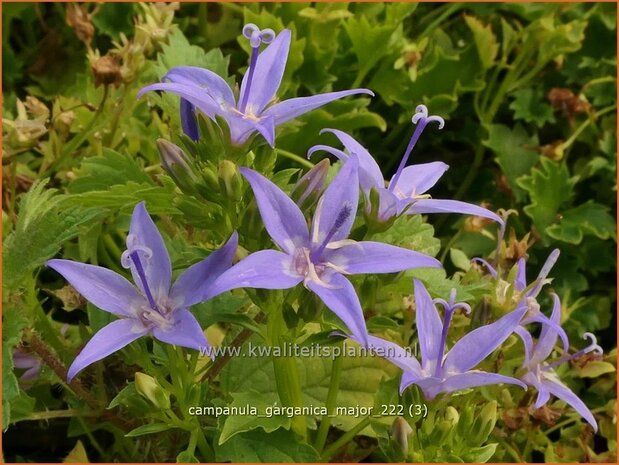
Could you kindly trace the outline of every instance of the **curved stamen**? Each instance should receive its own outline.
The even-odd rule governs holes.
[[[445,313],[441,335],[441,339],[439,347],[439,352],[437,357],[434,377],[442,377],[443,359],[446,346],[446,340],[449,327],[454,313],[456,309],[463,309],[467,315],[470,314],[471,310],[470,306],[464,302],[456,303],[455,299],[456,297],[456,289],[452,288],[449,301],[439,298],[433,299],[433,303],[443,306]]]
[[[475,257],[471,259],[471,262],[476,262],[486,267],[486,268],[490,274],[493,278],[497,278],[498,274],[495,268],[487,261],[479,257]]]
[[[352,212],[352,207],[349,203],[345,203],[338,215],[332,227],[329,231],[320,245],[311,253],[310,257],[313,262],[317,262],[335,234],[342,227],[346,221],[350,216]]]
[[[586,331],[583,335],[583,339],[590,339],[590,344],[586,347],[582,349],[571,355],[565,356],[549,364],[547,368],[553,368],[566,362],[573,360],[586,354],[592,352],[598,355],[603,355],[603,350],[600,345],[597,344],[597,339],[594,334]]]
[[[424,105],[418,105],[416,111],[411,120],[413,124],[417,125],[399,165],[395,175],[392,179],[389,188],[392,193],[394,189],[413,149],[428,123],[433,122],[438,122],[439,130],[444,127],[444,119],[438,116],[428,116],[428,108]]]
[[[246,110],[247,105],[259,52],[260,46],[263,43],[268,44],[272,42],[275,37],[275,32],[271,29],[260,30],[255,24],[249,23],[243,27],[243,36],[248,39],[252,48],[248,72],[247,82],[243,94],[240,99],[239,106],[239,111],[244,114]]]

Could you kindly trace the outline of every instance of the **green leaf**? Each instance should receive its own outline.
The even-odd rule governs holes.
[[[589,201],[576,207],[566,211],[561,214],[561,218],[558,224],[554,224],[546,228],[546,233],[554,239],[573,244],[580,244],[585,235],[592,235],[604,240],[616,237],[616,222],[612,215],[608,214],[608,208],[589,199]]]
[[[526,88],[515,91],[511,95],[515,97],[509,108],[514,110],[514,118],[526,121],[526,122],[535,124],[541,128],[546,122],[554,123],[555,119],[552,107],[547,103],[541,90],[530,88]]]
[[[77,178],[69,186],[70,193],[81,193],[107,189],[111,186],[131,182],[154,185],[153,181],[144,171],[144,167],[139,164],[135,158],[123,153],[120,153],[106,147],[101,156],[86,158],[76,173]]]
[[[87,209],[78,203],[70,206],[67,195],[56,195],[55,189],[44,189],[48,180],[39,180],[34,183],[29,191],[23,196],[19,205],[19,213],[15,228],[3,243],[4,259],[3,285],[10,287],[19,286],[25,276],[33,271],[58,252],[64,242],[74,237],[78,234],[80,226],[90,221],[101,212],[95,209]]]
[[[462,270],[467,271],[471,268],[471,264],[470,260],[463,251],[455,248],[450,248],[450,257],[453,264],[458,268]]]
[[[493,32],[490,24],[484,26],[476,17],[465,15],[464,18],[467,25],[472,32],[481,64],[482,64],[483,69],[488,69],[493,65],[499,49],[499,45],[495,35]]]
[[[429,224],[425,222],[422,215],[403,215],[396,219],[394,223],[389,230],[372,236],[372,240],[388,243],[420,252],[432,256],[436,256],[440,250],[441,244],[440,239],[434,237],[434,228]]]
[[[391,36],[395,31],[397,27],[390,25],[370,24],[369,20],[364,15],[359,18],[353,17],[347,20],[344,24],[347,33],[352,43],[353,50],[358,59],[359,65],[358,76],[365,76],[389,50]]]
[[[541,159],[541,167],[532,169],[530,175],[524,176],[518,180],[518,185],[529,193],[531,204],[524,207],[524,211],[534,222],[539,231],[545,231],[547,227],[556,221],[560,207],[570,199],[572,195],[572,188],[576,179],[570,178],[568,170],[564,163],[557,163],[545,157]]]
[[[281,427],[288,429],[290,428],[291,418],[287,416],[272,416],[269,418],[265,416],[266,408],[278,403],[280,397],[275,393],[261,393],[254,391],[245,392],[232,394],[233,400],[229,406],[242,408],[248,405],[257,408],[257,415],[229,415],[224,422],[219,439],[219,445],[223,444],[231,438],[240,433],[260,428],[267,433],[273,432]]]
[[[529,137],[524,128],[519,123],[512,129],[504,125],[494,124],[487,127],[489,138],[482,143],[495,153],[497,162],[501,168],[515,194],[516,198],[519,202],[523,201],[525,197],[525,192],[518,186],[517,179],[522,176],[530,173],[531,169],[537,162],[539,158],[539,154],[532,147],[538,146],[537,136],[533,136]]]
[[[169,429],[176,428],[175,426],[170,426],[164,423],[153,423],[151,424],[143,425],[134,429],[125,435],[125,437],[136,437],[151,434],[157,433],[169,430]]]
[[[115,40],[120,39],[120,34],[131,35],[134,29],[133,18],[135,11],[135,5],[131,3],[104,3],[99,8],[97,14],[93,16],[92,21],[98,32],[106,34]]]
[[[609,362],[599,361],[594,360],[588,363],[582,368],[578,369],[577,373],[579,377],[584,378],[586,377],[591,378],[596,378],[604,374],[616,372],[615,366]]]
[[[473,448],[468,451],[468,453],[464,454],[462,458],[466,462],[471,462],[484,463],[491,459],[497,449],[498,443],[491,443],[493,444],[488,444],[482,447]]]
[[[381,378],[394,376],[397,371],[394,365],[378,357],[365,357],[345,356],[343,362],[341,381],[336,404],[340,407],[373,407],[374,397],[379,387]],[[229,393],[257,392],[276,395],[277,389],[271,358],[250,356],[246,345],[243,349],[245,354],[232,359],[222,371],[220,377],[222,389]],[[304,406],[324,407],[330,382],[332,363],[331,357],[315,357],[297,358],[297,365],[299,380],[304,396]],[[344,430],[352,428],[360,419],[347,415],[333,418],[331,424]],[[369,428],[363,431],[369,435],[373,434]],[[347,342],[349,349],[353,347],[354,343]],[[252,344],[258,346],[254,337]],[[258,353],[259,347],[254,350]]]
[[[321,459],[314,448],[307,444],[300,443],[292,431],[279,429],[271,433],[255,430],[237,435],[222,445],[217,444],[215,448],[216,460],[243,463],[262,463],[267,462],[276,463],[317,462]]]

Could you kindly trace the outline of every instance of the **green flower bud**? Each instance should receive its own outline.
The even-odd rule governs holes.
[[[384,232],[392,226],[396,218],[390,211],[393,207],[384,204],[387,199],[385,198],[381,199],[379,191],[373,187],[370,191],[369,197],[365,212],[365,217],[367,225],[369,231],[376,233]],[[383,204],[380,204],[382,199]]]
[[[164,139],[159,139],[156,141],[160,156],[161,164],[164,169],[181,189],[186,192],[194,192],[197,178],[190,164],[190,161],[182,149],[176,145]]]
[[[323,159],[298,180],[291,192],[291,197],[297,204],[301,210],[306,210],[313,206],[324,190],[326,178],[330,167],[330,163],[329,159]]]
[[[219,163],[218,174],[218,180],[221,191],[227,198],[235,202],[241,199],[243,183],[241,175],[237,165],[229,160],[224,160]]]
[[[401,453],[408,456],[408,448],[409,450],[408,439],[412,432],[413,434],[413,430],[407,421],[403,417],[397,416],[391,426],[391,436],[393,440],[396,444],[400,446]]]
[[[144,397],[154,404],[154,405],[163,410],[170,408],[170,394],[161,387],[155,378],[140,372],[136,372],[135,377],[135,386],[137,391]]]

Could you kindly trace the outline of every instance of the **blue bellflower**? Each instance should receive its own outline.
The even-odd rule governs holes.
[[[405,349],[392,342],[370,335],[368,347],[404,370],[400,385],[400,393],[413,384],[418,385],[427,400],[431,400],[441,393],[448,393],[478,386],[503,383],[514,384],[526,388],[525,384],[515,378],[473,369],[503,343],[516,329],[526,309],[522,307],[513,311],[491,324],[475,329],[462,338],[446,353],[447,335],[453,314],[458,308],[470,312],[469,305],[462,303],[456,303],[454,291],[448,302],[441,299],[432,300],[425,286],[415,278],[414,287],[416,310],[416,325],[421,355],[421,363]],[[441,304],[446,312],[442,321],[434,303]]]
[[[249,40],[252,50],[249,67],[242,80],[238,102],[233,91],[223,78],[209,70],[196,67],[182,66],[172,68],[163,78],[165,82],[149,85],[140,90],[138,97],[149,91],[166,91],[181,96],[181,119],[184,131],[194,140],[200,138],[195,113],[196,108],[214,121],[218,115],[228,123],[232,144],[243,145],[254,132],[259,132],[273,148],[275,137],[275,127],[332,101],[354,94],[367,94],[373,96],[372,92],[366,89],[357,89],[325,93],[314,96],[294,98],[276,103],[276,93],[281,83],[287,61],[291,39],[291,31],[285,28],[277,37],[271,29],[260,30],[255,24],[246,24],[243,29],[243,36]],[[269,44],[261,54],[260,44]]]
[[[120,317],[97,332],[78,355],[69,369],[67,377],[69,383],[77,373],[89,365],[121,349],[138,338],[150,334],[162,342],[199,350],[210,346],[199,324],[187,308],[203,300],[201,296],[220,274],[230,268],[237,246],[237,233],[233,234],[224,246],[188,269],[171,285],[172,270],[169,256],[160,234],[142,202],[134,208],[127,240],[127,249],[121,257],[122,266],[131,270],[135,286],[122,276],[106,268],[62,259],[51,259],[46,264],[62,275],[82,296],[101,309]]]
[[[602,349],[597,343],[595,336],[590,333],[585,333],[584,338],[590,338],[592,344],[572,355],[565,351],[563,356],[550,363],[546,361],[555,347],[559,334],[554,327],[561,325],[561,304],[558,296],[553,294],[554,305],[552,313],[550,318],[555,325],[543,325],[538,340],[534,343],[530,333],[520,326],[515,332],[522,338],[525,349],[524,374],[521,378],[525,383],[536,388],[539,393],[535,403],[535,408],[540,408],[548,402],[551,394],[564,401],[573,408],[597,431],[597,423],[591,412],[577,395],[561,382],[554,370],[558,365],[574,359],[590,352],[602,354]]]
[[[433,258],[411,250],[377,242],[365,241],[355,241],[348,239],[357,211],[359,194],[358,183],[358,163],[356,157],[351,157],[344,165],[319,200],[310,229],[303,214],[295,202],[273,183],[255,171],[241,167],[241,172],[252,187],[260,213],[268,233],[282,251],[264,250],[253,253],[220,276],[209,290],[209,297],[228,290],[242,287],[268,289],[288,289],[302,283],[323,301],[363,343],[367,342],[367,330],[359,299],[352,285],[343,275],[370,273],[391,273],[419,267],[441,267],[440,262]]]
[[[504,221],[496,214],[482,207],[457,200],[441,199],[432,199],[426,192],[432,188],[449,167],[444,162],[435,162],[406,166],[411,153],[419,138],[429,123],[436,122],[441,130],[445,121],[439,116],[428,116],[428,109],[420,104],[411,120],[416,127],[396,172],[386,188],[382,173],[376,161],[366,149],[348,134],[334,129],[325,129],[321,132],[329,132],[335,135],[344,146],[348,153],[326,145],[317,145],[309,149],[308,158],[317,151],[327,151],[343,161],[353,154],[359,157],[360,169],[360,185],[368,200],[371,190],[375,189],[379,196],[378,219],[384,223],[399,215],[405,214],[454,213],[474,215],[492,219],[504,227]],[[370,211],[371,205],[367,201],[367,210]]]

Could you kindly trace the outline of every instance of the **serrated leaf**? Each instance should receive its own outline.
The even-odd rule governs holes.
[[[515,98],[509,106],[510,109],[514,110],[514,118],[526,121],[527,122],[536,124],[540,129],[546,122],[554,123],[555,119],[553,109],[546,101],[542,92],[538,89],[528,88],[524,88],[511,93]]]
[[[372,240],[391,244],[417,251],[432,256],[436,256],[440,250],[441,244],[440,240],[434,237],[434,228],[429,224],[425,222],[422,215],[403,215],[396,219],[390,229],[384,232],[373,235]]]
[[[542,158],[540,167],[533,168],[530,175],[524,176],[518,180],[518,185],[528,192],[531,203],[524,207],[524,211],[534,222],[539,231],[544,231],[551,224],[557,220],[557,214],[561,206],[571,198],[572,194],[572,188],[575,182],[570,176],[567,167],[564,163],[558,163],[546,158]]]
[[[580,244],[585,235],[593,235],[604,240],[616,237],[616,221],[608,212],[608,208],[591,200],[587,202],[569,210],[562,212],[560,221],[546,228],[546,233],[552,238],[573,244]]]
[[[484,69],[488,69],[493,65],[499,49],[499,44],[494,33],[493,32],[490,24],[484,26],[478,19],[472,16],[465,15],[464,18],[467,25],[472,32],[481,64]]]
[[[504,125],[494,124],[487,127],[489,135],[488,139],[484,140],[483,144],[492,150],[496,155],[496,159],[515,194],[517,201],[523,201],[525,197],[525,192],[518,186],[517,179],[522,176],[530,173],[531,169],[537,162],[539,158],[539,154],[532,148],[538,145],[537,136],[529,136],[519,123],[512,129]]]
[[[352,43],[353,49],[359,64],[358,76],[365,76],[388,51],[390,39],[396,28],[394,25],[371,24],[366,16],[361,16],[360,18],[354,17],[347,20],[344,24],[347,33]]]
[[[223,425],[219,439],[219,445],[221,445],[237,434],[259,428],[263,430],[267,433],[273,432],[279,428],[290,429],[291,418],[287,416],[276,416],[266,417],[266,408],[278,403],[280,397],[275,393],[261,393],[254,391],[245,392],[232,394],[233,400],[229,406],[242,408],[248,405],[257,408],[257,415],[231,415],[227,417]]]
[[[255,430],[237,435],[222,445],[215,445],[215,452],[217,461],[225,461],[247,463],[279,462],[283,463],[308,462],[319,462],[319,456],[315,449],[307,444],[300,443],[293,432],[282,429],[279,429],[271,433],[266,433],[260,430]]]
[[[39,180],[33,184],[30,190],[23,196],[19,205],[19,212],[15,228],[3,243],[4,258],[3,256],[3,286],[14,287],[19,285],[27,274],[32,272],[59,251],[64,242],[76,236],[79,231],[79,227],[95,218],[101,212],[96,209],[88,209],[78,203],[73,205],[69,204],[69,197],[65,195],[57,195],[55,189],[44,189],[48,180]]]
[[[124,184],[128,182],[134,182],[140,184],[154,184],[152,180],[144,171],[144,167],[139,164],[135,158],[123,153],[117,152],[111,149],[105,148],[102,155],[85,159],[80,167],[76,172],[77,178],[69,186],[70,193],[81,193],[107,189],[113,185]]]

